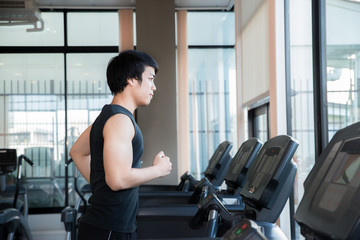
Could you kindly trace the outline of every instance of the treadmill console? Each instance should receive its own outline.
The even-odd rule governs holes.
[[[0,175],[1,175],[12,172],[16,170],[17,162],[17,154],[16,149],[0,149]]]
[[[220,186],[222,184],[225,175],[229,166],[231,158],[230,151],[232,147],[232,143],[231,143],[227,141],[223,141],[218,147],[209,161],[209,165],[208,166],[205,170],[204,172],[204,176],[210,180],[212,184],[216,186]]]
[[[262,145],[259,139],[255,138],[251,138],[243,143],[232,160],[228,171],[225,177],[226,184],[230,187],[234,189],[241,187],[243,187],[249,167],[255,158],[259,151]]]
[[[231,158],[230,151],[232,147],[231,143],[227,141],[223,141],[217,148],[209,161],[208,167],[204,170],[204,176],[211,181],[211,184],[217,187],[223,183],[225,174],[229,166]],[[180,182],[177,187],[177,191],[178,190],[185,192],[193,191],[195,187],[199,181],[197,180],[187,171],[180,178]]]
[[[291,160],[298,146],[298,141],[291,137],[286,135],[279,135],[268,140],[261,149],[249,170],[245,184],[240,193],[245,204],[245,216],[251,219],[270,222],[275,222],[282,210],[292,189],[296,173],[296,164]]]
[[[356,123],[337,132],[327,146],[316,162],[304,185],[305,191],[295,215],[295,219],[301,227],[301,233],[306,237],[311,236],[315,236],[319,239],[358,239],[360,235],[360,123]]]

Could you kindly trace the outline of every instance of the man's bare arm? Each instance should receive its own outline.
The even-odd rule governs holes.
[[[91,126],[89,126],[80,136],[74,144],[71,149],[69,153],[76,166],[79,170],[83,177],[89,182],[90,182],[90,159],[91,161],[90,152],[90,134]]]

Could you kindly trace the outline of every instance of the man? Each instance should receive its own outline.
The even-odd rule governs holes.
[[[70,150],[70,155],[80,172],[91,185],[92,195],[89,200],[90,206],[82,218],[79,225],[79,239],[97,239],[136,239],[136,217],[138,209],[138,186],[150,180],[165,176],[170,173],[172,165],[169,158],[161,151],[155,156],[152,166],[140,169],[141,157],[143,150],[143,143],[142,134],[133,117],[134,112],[138,107],[149,105],[156,89],[154,82],[155,75],[158,69],[156,61],[150,56],[143,52],[128,50],[111,59],[107,69],[107,83],[113,95],[112,104],[105,105],[94,123],[87,128],[81,135]]]

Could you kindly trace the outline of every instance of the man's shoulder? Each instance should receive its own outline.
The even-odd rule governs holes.
[[[113,115],[108,119],[107,123],[114,124],[115,124],[120,127],[127,127],[131,125],[133,125],[132,122],[131,117],[124,113],[118,113]]]
[[[112,116],[106,121],[104,128],[104,133],[103,131],[104,136],[106,135],[110,136],[111,135],[118,135],[119,138],[121,134],[123,137],[128,136],[132,139],[134,135],[135,131],[134,126],[130,117],[124,114],[119,113]]]

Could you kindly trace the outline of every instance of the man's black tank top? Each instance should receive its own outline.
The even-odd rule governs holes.
[[[116,114],[125,114],[130,118],[134,125],[135,133],[132,143],[133,153],[133,159],[132,168],[139,168],[141,163],[140,159],[143,152],[143,139],[142,134],[131,112],[119,105],[105,105],[100,114],[95,121],[92,126],[90,134],[91,164],[90,183],[92,191],[92,195],[89,200],[90,205],[82,219],[89,224],[102,228],[118,232],[132,232],[136,230],[136,217],[138,210],[138,187],[117,191],[112,191],[105,182],[105,176],[103,160],[103,147],[104,143],[103,132],[104,126],[107,120],[112,116]]]

